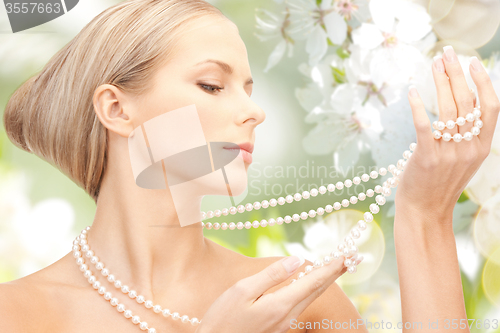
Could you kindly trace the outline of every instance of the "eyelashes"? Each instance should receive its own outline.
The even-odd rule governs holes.
[[[221,87],[215,86],[213,85],[201,84],[202,83],[198,84],[201,88],[211,94],[215,94],[224,89]]]

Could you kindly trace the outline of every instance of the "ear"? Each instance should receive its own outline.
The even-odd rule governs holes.
[[[123,137],[128,137],[129,135],[134,129],[132,121],[132,106],[130,102],[130,98],[118,88],[116,86],[108,84],[102,84],[94,91],[93,101],[94,109],[98,118],[107,129]]]

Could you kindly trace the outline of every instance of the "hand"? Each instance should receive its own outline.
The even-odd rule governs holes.
[[[477,87],[480,102],[481,118],[484,124],[478,136],[473,136],[471,141],[454,142],[453,139],[447,142],[442,139],[434,139],[431,127],[421,99],[418,95],[413,97],[410,90],[408,96],[412,110],[413,119],[417,134],[417,147],[406,165],[397,190],[395,202],[402,209],[419,210],[423,209],[436,216],[443,216],[451,214],[456,203],[461,193],[490,152],[492,140],[500,108],[500,102],[494,90],[490,79],[481,63],[475,58],[471,58],[469,69],[473,80]],[[444,122],[462,117],[473,110],[475,99],[466,82],[464,74],[454,51],[450,46],[445,52],[442,58],[436,57],[432,67],[433,76],[437,90],[439,110],[439,120]],[[452,134],[459,133],[463,134],[471,130],[473,123],[466,122],[465,126],[456,126],[452,129],[445,128],[442,133],[448,132]]]
[[[347,271],[343,263],[345,258],[343,256],[322,267],[316,268],[300,279],[271,293],[263,294],[267,290],[289,278],[299,266],[299,258],[292,256],[275,262],[258,273],[239,281],[223,293],[211,306],[205,314],[195,333],[258,333],[271,332],[276,333],[287,332],[290,328],[290,321],[296,318],[340,276]],[[298,263],[292,268],[288,273],[282,262],[287,261],[290,265],[294,258]]]

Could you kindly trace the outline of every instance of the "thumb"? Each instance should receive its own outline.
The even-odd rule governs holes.
[[[290,276],[303,264],[304,260],[296,256],[289,256],[275,262],[270,265],[263,270],[253,275],[239,281],[243,283],[248,289],[248,294],[252,300],[254,300],[266,291],[284,281]]]
[[[416,131],[417,137],[417,144],[425,150],[430,150],[434,142],[434,138],[430,124],[430,121],[428,117],[422,100],[415,86],[410,84],[409,88],[408,97],[409,101],[412,111],[413,120]]]

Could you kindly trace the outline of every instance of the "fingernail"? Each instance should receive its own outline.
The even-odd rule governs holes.
[[[296,270],[300,265],[300,258],[296,256],[291,256],[287,258],[282,262],[282,263],[285,269],[289,274]]]
[[[410,96],[415,97],[419,97],[418,92],[415,85],[411,85],[410,84],[409,89]]]
[[[483,70],[483,67],[481,63],[476,56],[472,56],[470,59],[470,63],[471,63],[473,69],[477,72],[479,72]]]
[[[441,56],[436,56],[432,59],[434,59],[434,63],[435,67],[438,72],[444,73],[445,70],[443,61]]]
[[[457,59],[456,55],[452,46],[450,45],[448,45],[443,47],[444,53],[444,57],[446,61],[451,63],[456,61]]]

